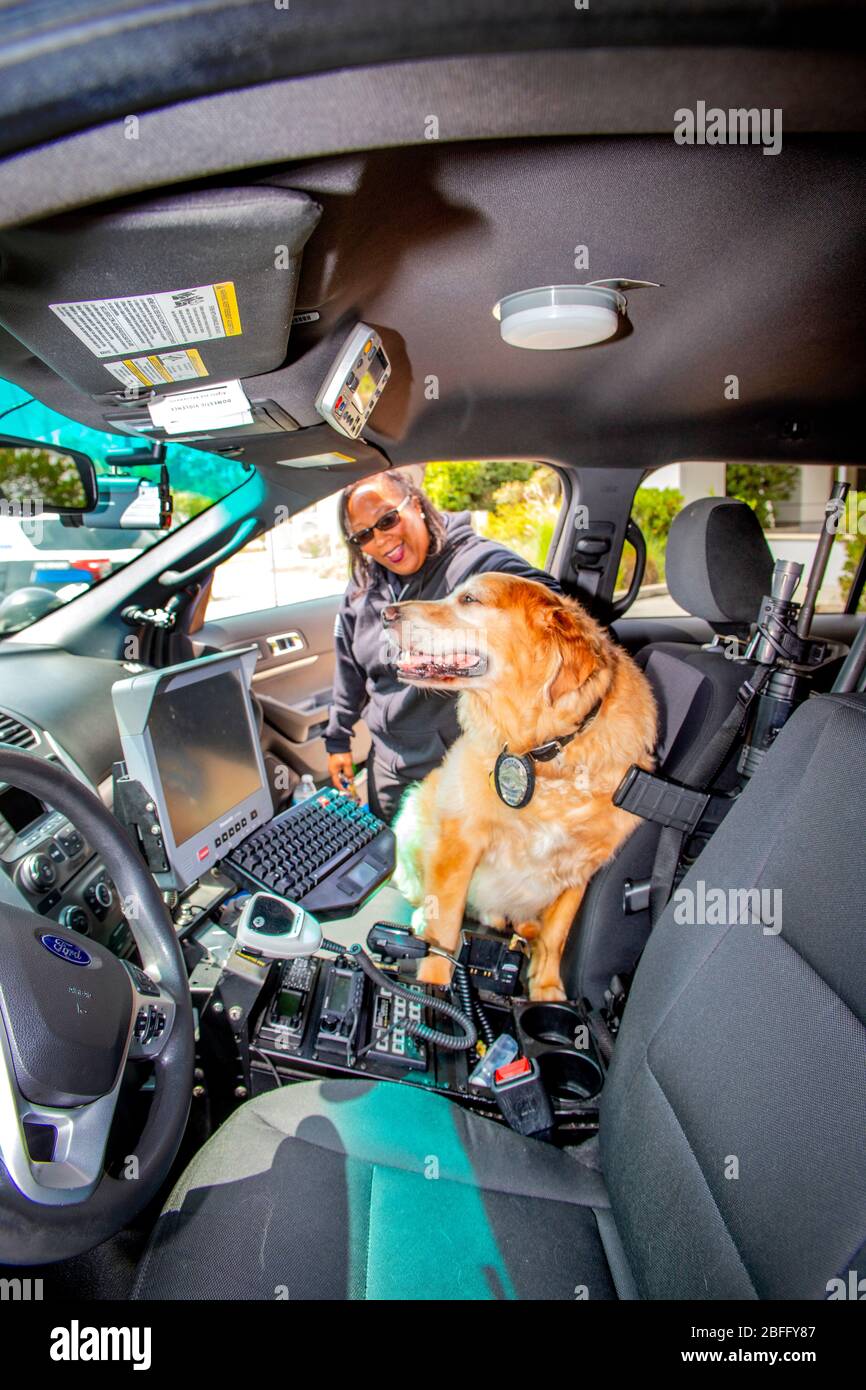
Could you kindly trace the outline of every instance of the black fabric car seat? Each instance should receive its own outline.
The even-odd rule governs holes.
[[[421,1088],[390,1082],[330,1081],[290,1085],[244,1103],[195,1157],[170,1196],[140,1265],[137,1298],[437,1299],[483,1298],[820,1299],[866,1261],[866,971],[863,846],[866,775],[866,695],[815,696],[796,711],[742,796],[678,890],[692,911],[673,901],[662,915],[640,962],[601,1099],[599,1144],[568,1152],[506,1129]],[[697,910],[712,892],[728,903],[721,917]],[[749,892],[756,894],[756,920],[730,905]]]
[[[688,642],[654,642],[641,649],[634,658],[653,685],[660,716],[657,771],[687,784],[700,753],[734,707],[740,686],[755,669],[754,664],[730,659],[733,646],[724,642],[724,635],[745,635],[757,616],[762,598],[769,590],[774,561],[754,511],[744,503],[730,498],[703,498],[688,505],[673,519],[666,552],[666,575],[671,596],[692,615],[709,621],[721,639],[711,648]],[[563,958],[563,981],[569,998],[585,997],[598,1008],[613,975],[631,973],[652,927],[648,909],[625,911],[625,885],[642,883],[651,875],[661,827],[643,822],[589,884],[573,926]],[[730,789],[736,780],[734,754],[715,782],[720,789]]]

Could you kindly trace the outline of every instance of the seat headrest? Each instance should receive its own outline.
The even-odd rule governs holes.
[[[756,514],[747,504],[736,499],[707,497],[689,503],[675,517],[669,531],[665,564],[666,579],[670,596],[687,612],[714,625],[751,623],[756,619],[762,597],[769,592],[774,561]]]

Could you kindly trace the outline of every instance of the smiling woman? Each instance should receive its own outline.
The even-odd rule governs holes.
[[[469,576],[496,570],[537,580],[558,592],[556,581],[501,544],[477,536],[467,512],[444,515],[410,478],[398,471],[370,476],[344,491],[340,503],[340,525],[350,553],[352,576],[335,623],[336,666],[333,702],[325,738],[332,781],[339,789],[351,784],[354,769],[350,748],[354,727],[363,714],[374,745],[368,765],[368,791],[371,809],[384,820],[393,818],[405,789],[438,765],[458,734],[455,696],[444,690],[428,691],[406,682],[407,667],[399,668],[400,652],[386,629],[388,607],[407,598],[425,600],[444,598]],[[466,661],[467,653],[448,653],[452,663]],[[442,652],[421,653],[427,662],[440,660]],[[410,662],[418,657],[418,651],[402,655]]]
[[[420,488],[403,474],[377,474],[345,489],[340,500],[340,525],[349,547],[353,577],[361,589],[367,587],[377,564],[386,570],[404,577],[417,573],[429,555],[441,551],[446,529],[442,517]]]
[[[22,630],[55,607],[75,599],[240,485],[248,473],[239,462],[171,444],[165,450],[174,505],[170,523],[165,529],[147,529],[130,513],[131,525],[108,524],[110,507],[123,492],[125,502],[134,501],[158,481],[158,470],[151,464],[117,471],[110,454],[129,445],[122,437],[89,429],[40,404],[14,385],[0,381],[0,430],[33,442],[32,464],[50,460],[52,448],[76,450],[92,458],[98,479],[102,479],[98,512],[88,513],[83,523],[72,526],[43,498],[38,465],[28,470],[35,489],[24,507],[3,484],[22,452],[4,445],[0,437],[0,636]],[[69,496],[58,499],[80,506],[79,492],[69,484]],[[56,488],[52,506],[59,505]]]

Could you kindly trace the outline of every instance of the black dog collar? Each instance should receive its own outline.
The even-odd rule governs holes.
[[[551,761],[567,745],[586,730],[597,716],[603,702],[603,696],[595,703],[576,729],[570,733],[551,740],[521,755],[509,753],[507,743],[498,757],[491,775],[497,794],[504,803],[514,809],[520,809],[529,803],[534,793],[536,779],[534,769],[534,763]]]

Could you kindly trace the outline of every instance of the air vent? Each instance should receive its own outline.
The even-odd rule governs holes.
[[[30,749],[35,747],[39,741],[38,736],[33,729],[27,726],[18,719],[0,710],[0,743],[20,749]]]

